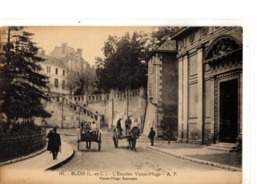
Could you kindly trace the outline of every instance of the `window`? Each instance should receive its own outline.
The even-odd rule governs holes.
[[[58,68],[56,68],[55,73],[57,76],[58,74]]]
[[[62,89],[65,89],[65,80],[63,80],[62,83]]]
[[[57,89],[59,87],[58,80],[59,79],[54,79],[54,85]]]
[[[63,76],[65,76],[65,70],[63,70]]]
[[[46,69],[47,73],[49,73],[51,72],[51,67],[49,66],[46,67],[47,71]]]

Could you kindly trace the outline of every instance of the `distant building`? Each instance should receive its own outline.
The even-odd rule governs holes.
[[[82,71],[87,69],[91,70],[91,69],[89,63],[85,61],[82,57],[82,49],[77,49],[75,52],[75,48],[70,47],[66,45],[68,44],[64,43],[60,47],[56,47],[51,51],[49,55],[45,55],[45,51],[42,50],[40,55],[46,59],[46,61],[41,63],[43,69],[41,72],[49,77],[49,86],[48,93],[51,94],[56,94],[60,95],[71,94],[76,90],[76,88],[70,86],[74,86],[76,85],[71,83],[75,82],[73,80],[73,72],[78,71]]]
[[[41,52],[41,57],[45,58],[46,59],[45,61],[41,63],[42,70],[41,73],[49,77],[48,80],[49,84],[48,85],[48,94],[52,94],[61,95],[69,94],[69,91],[67,87],[67,74],[68,70],[66,66],[62,60],[54,57],[46,56],[44,51]]]
[[[76,50],[73,48],[67,45],[67,43],[62,43],[60,47],[56,47],[50,52],[49,56],[61,59],[68,68],[69,71],[77,70],[83,68],[90,67],[89,63],[84,60],[82,56],[82,50],[83,49],[79,48]]]

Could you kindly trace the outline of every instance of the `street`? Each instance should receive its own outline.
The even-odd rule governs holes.
[[[68,162],[62,166],[51,172],[54,173],[58,170],[60,178],[71,180],[75,179],[78,181],[108,182],[106,183],[122,182],[159,183],[157,182],[166,183],[234,183],[241,182],[241,172],[232,172],[209,166],[198,164],[180,159],[158,152],[152,150],[148,148],[149,142],[141,140],[137,141],[136,147],[137,151],[133,151],[127,148],[128,143],[125,139],[119,140],[119,144],[118,148],[115,148],[112,138],[112,134],[106,131],[102,136],[101,152],[98,151],[98,144],[94,142],[92,143],[90,152],[85,147],[85,142],[80,142],[80,151],[75,151],[74,157]],[[62,139],[71,144],[74,150],[77,150],[77,136],[64,136],[63,134]],[[155,144],[166,144],[166,142],[155,142]]]
[[[106,133],[108,134],[103,134],[102,139],[101,152],[98,151],[98,144],[92,141],[91,149],[90,151],[85,148],[86,145],[85,142],[80,142],[80,151],[76,151],[74,157],[66,164],[59,168],[60,171],[83,170],[90,170],[94,171],[98,170],[107,171],[134,171],[153,171],[162,173],[171,171],[174,172],[181,170],[190,171],[211,171],[218,170],[217,168],[209,167],[186,161],[169,156],[149,149],[147,146],[150,142],[137,142],[137,151],[133,151],[127,148],[128,144],[126,140],[127,139],[119,140],[119,145],[116,149],[113,142],[111,133]],[[62,136],[63,141],[69,142],[73,146],[74,150],[77,150],[76,136]]]
[[[104,182],[109,183],[113,183],[117,181],[127,183],[131,182],[146,183],[195,183],[241,183],[242,173],[240,172],[234,172],[204,165],[199,164],[177,158],[152,150],[148,148],[149,142],[142,140],[145,138],[139,138],[136,145],[137,151],[133,151],[127,148],[127,141],[124,139],[119,141],[119,145],[117,149],[114,146],[111,133],[103,131],[102,138],[101,152],[98,151],[98,144],[93,141],[90,152],[85,147],[85,142],[80,142],[80,151],[77,151],[77,141],[76,131],[69,132],[65,129],[58,131],[61,135],[62,141],[69,143],[75,151],[74,156],[67,162],[53,170],[44,172],[38,168],[45,163],[42,162],[52,162],[51,155],[47,152],[47,158],[41,160],[35,157],[19,162],[5,166],[5,169],[1,170],[5,180],[15,183],[38,183],[40,177],[42,181],[49,183],[84,183],[88,182],[95,183]],[[166,142],[159,142],[155,141],[155,146],[162,144],[167,146]],[[62,150],[57,159],[60,160],[65,150]]]

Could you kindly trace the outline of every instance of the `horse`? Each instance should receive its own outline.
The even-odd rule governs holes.
[[[129,131],[129,137],[128,135],[127,140],[129,144],[129,148],[131,148],[131,150],[135,150],[136,152],[136,141],[139,137],[141,134],[141,129],[140,131],[139,127],[135,126]]]

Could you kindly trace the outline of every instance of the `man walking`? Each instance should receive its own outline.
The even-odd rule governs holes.
[[[153,127],[151,127],[148,137],[150,139],[151,145],[152,146],[154,146],[154,138],[156,133],[155,132],[153,129]]]
[[[57,128],[53,128],[53,132],[50,137],[49,140],[49,148],[52,153],[53,157],[53,159],[54,161],[57,157],[58,152],[60,151],[61,143],[60,135],[57,132]]]

